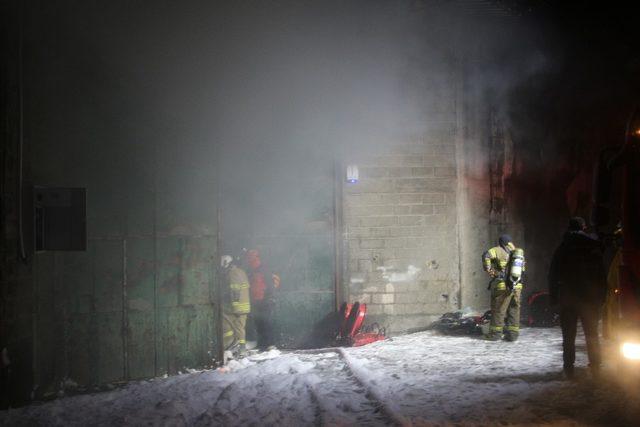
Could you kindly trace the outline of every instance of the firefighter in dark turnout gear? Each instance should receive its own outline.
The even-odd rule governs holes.
[[[235,265],[231,256],[226,255],[221,258],[221,266],[223,270],[223,296],[224,300],[223,311],[223,343],[225,350],[236,351],[239,355],[243,355],[246,350],[246,326],[247,316],[251,310],[249,291],[249,282],[246,273],[240,268]]]
[[[489,285],[491,292],[491,320],[489,333],[484,337],[490,340],[501,340],[503,332],[505,340],[514,341],[518,339],[519,333],[522,284],[520,280],[524,267],[524,254],[523,250],[515,247],[510,236],[505,234],[499,237],[499,245],[491,248],[482,255],[483,267],[492,279]],[[519,275],[517,279],[512,278],[511,270],[515,271],[515,264],[519,269]],[[515,257],[512,255],[517,255],[517,263],[514,263]]]
[[[598,375],[601,362],[601,358],[598,331],[598,323],[600,311],[605,300],[607,287],[606,275],[603,263],[603,246],[601,242],[587,234],[585,220],[579,217],[573,217],[569,223],[569,228],[553,256],[548,277],[551,304],[559,306],[561,326],[563,335],[563,365],[566,376],[572,379],[575,359],[575,343],[577,324],[579,318],[584,331],[591,371],[594,376]]]

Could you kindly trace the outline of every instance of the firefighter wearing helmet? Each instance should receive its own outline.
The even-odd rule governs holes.
[[[242,356],[246,351],[246,327],[247,317],[251,310],[249,290],[249,281],[245,272],[235,264],[233,257],[229,255],[225,255],[221,257],[221,263],[223,283],[223,296],[224,300],[223,313],[223,344],[225,349]]]
[[[498,241],[498,245],[487,250],[482,256],[483,268],[491,278],[489,285],[491,292],[491,318],[490,329],[485,338],[492,340],[500,340],[504,334],[504,339],[508,341],[516,341],[519,335],[519,331],[521,300],[521,294],[523,285],[521,281],[524,270],[524,251],[520,248],[516,248],[508,234],[502,234]]]

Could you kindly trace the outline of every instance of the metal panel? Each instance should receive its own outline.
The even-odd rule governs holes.
[[[121,240],[97,240],[92,242],[94,247],[94,294],[95,311],[104,313],[118,311],[121,318],[122,305],[123,255],[123,246]]]
[[[67,374],[70,379],[82,385],[95,384],[97,379],[94,362],[95,348],[96,344],[95,335],[96,331],[95,326],[92,322],[92,315],[88,314],[77,314],[68,318],[66,328],[66,332],[64,336]]]
[[[329,291],[333,292],[334,288],[334,270],[333,235],[319,236],[311,236],[308,240],[308,255],[307,278],[306,284],[310,286],[311,289],[319,291]]]
[[[181,307],[172,307],[158,309],[158,333],[157,337],[158,359],[158,374],[175,374],[180,370],[184,368],[184,362],[188,357],[186,354],[185,341],[186,329],[187,325],[191,323],[195,315],[192,311]]]
[[[55,382],[57,362],[63,362],[57,358],[57,344],[63,335],[61,330],[62,322],[55,322],[56,298],[56,282],[60,282],[56,276],[56,261],[54,253],[41,253],[36,256],[34,262],[34,269],[37,280],[35,282],[36,295],[35,328],[34,332],[36,344],[33,348],[36,365],[35,377],[38,384],[49,384]]]
[[[96,383],[101,384],[124,379],[124,369],[122,331],[122,318],[120,313],[99,313],[94,315],[94,320],[96,335],[91,338],[96,341],[95,351],[93,358],[90,362],[93,368],[97,370],[96,379]]]
[[[127,257],[126,261],[127,277],[126,287],[127,297],[127,365],[130,378],[141,378],[153,376],[155,372],[155,321],[154,282],[155,278],[154,263],[154,240],[151,238],[127,239]]]
[[[88,253],[69,253],[58,257],[57,266],[55,254],[40,254],[37,263],[38,292],[42,302],[38,309],[39,327],[42,333],[39,343],[41,353],[37,359],[41,371],[40,379],[49,383],[67,377],[82,385],[99,384],[130,378],[143,378],[182,371],[186,368],[211,366],[215,348],[215,312],[213,307],[215,278],[214,265],[216,240],[213,236],[193,237],[175,237],[154,238],[105,239],[91,239]],[[61,271],[58,279],[55,270]]]
[[[157,259],[156,263],[157,269],[157,289],[158,307],[174,307],[180,303],[181,285],[181,280],[180,271],[182,263],[182,250],[184,243],[184,239],[178,237],[169,236],[169,237],[159,238],[155,241],[157,246],[156,253]]]
[[[281,344],[287,346],[296,346],[310,334],[315,323],[334,310],[334,278],[333,235],[310,235],[262,237],[259,245],[263,250],[265,259],[270,269],[281,276],[281,288],[276,294],[277,308],[274,313],[274,324]]]
[[[279,331],[285,342],[297,342],[311,333],[314,323],[333,311],[334,307],[333,276],[333,254],[330,236],[306,236],[293,240],[289,239],[286,241],[296,244],[287,246],[292,251],[298,251],[300,262],[290,265],[288,272],[293,273],[294,277],[302,277],[302,281],[289,283],[288,274],[283,274],[282,281],[282,289],[279,293],[278,309],[275,314],[275,321]]]
[[[154,314],[153,310],[145,311],[131,310],[128,314],[128,326],[127,331],[128,335],[127,344],[127,365],[128,375],[130,379],[138,379],[151,377],[155,375],[154,355],[155,351],[154,336]]]
[[[41,332],[30,345],[40,352],[26,363],[41,367],[41,379],[56,388],[66,376],[84,386],[127,378],[141,378],[210,364],[215,327],[214,290],[216,280],[212,264],[216,257],[216,194],[217,190],[215,145],[209,139],[185,140],[165,130],[141,124],[150,118],[142,114],[142,121],[115,122],[87,109],[77,108],[79,99],[67,99],[68,108],[55,110],[34,132],[36,137],[29,146],[29,177],[41,182],[86,187],[88,252],[61,256],[56,267],[55,256],[43,258],[34,274],[35,286],[17,289],[25,294],[20,328],[30,340],[33,330]],[[71,132],[62,124],[72,119],[80,126]],[[48,63],[45,56],[35,56],[30,64]],[[64,87],[48,87],[54,94],[68,92]],[[97,98],[108,94],[94,85]],[[43,112],[38,103],[28,102],[37,112]],[[32,293],[40,299],[37,305],[31,306]],[[136,109],[134,105],[125,105],[119,110]]]
[[[95,370],[95,383],[102,383],[124,379],[123,330],[122,324],[123,320],[123,240],[93,240],[93,296],[92,315],[90,323],[95,342],[90,348],[93,350],[90,362]]]
[[[269,175],[262,177],[260,196],[272,197],[275,201],[257,199],[252,202],[256,204],[250,208],[255,233],[252,240],[263,254],[263,258],[270,269],[281,276],[281,288],[276,294],[277,305],[274,315],[274,325],[281,345],[295,346],[309,336],[316,322],[335,310],[335,263],[333,218],[334,210],[334,173],[332,161],[324,156],[311,156],[306,154],[299,159],[309,158],[309,162],[301,161],[283,168],[269,170]],[[289,176],[296,176],[294,181]]]
[[[75,361],[84,360],[88,363],[89,359],[84,353],[86,349],[86,342],[82,342],[81,354],[77,356],[71,354],[70,343],[72,339],[77,339],[79,333],[83,338],[88,335],[72,327],[72,317],[79,314],[88,315],[91,311],[93,272],[93,245],[89,241],[88,252],[70,252],[62,254],[52,254],[56,261],[51,271],[58,277],[54,282],[55,291],[51,303],[54,307],[53,318],[48,319],[56,325],[55,346],[51,349],[52,353],[48,356],[55,360],[56,368],[55,376],[59,383],[63,378],[68,377],[82,384],[81,378],[89,379],[89,366],[74,366]],[[38,274],[38,279],[45,276]],[[69,371],[72,366],[73,372]]]
[[[181,292],[181,303],[184,305],[196,305],[209,304],[213,302],[213,291],[212,287],[216,270],[216,266],[215,255],[217,242],[215,236],[205,236],[199,237],[187,238],[183,241],[180,272],[182,285]]]
[[[35,251],[50,250],[69,250],[74,251],[78,250],[85,251],[87,246],[86,213],[86,190],[82,188],[51,188],[35,187],[34,193],[35,235]]]
[[[92,179],[93,185],[87,185],[87,232],[90,240],[93,237],[107,237],[122,236],[125,224],[122,208],[125,204],[126,200],[124,196],[115,183],[107,181],[108,175],[98,180],[97,176]]]
[[[95,242],[91,241],[86,256],[66,257],[63,265],[61,274],[63,285],[62,313],[64,324],[64,333],[62,337],[66,369],[63,375],[80,384],[95,384],[97,380],[96,372],[93,366],[96,350],[96,327],[94,314],[94,270]]]
[[[94,241],[90,241],[88,247],[88,251],[81,253],[65,254],[60,272],[61,278],[61,299],[56,301],[62,304],[61,310],[70,313],[80,313],[87,314],[92,311],[93,297],[93,265],[95,249]]]
[[[286,347],[297,347],[303,345],[309,338],[312,333],[314,325],[325,316],[333,311],[334,297],[333,292],[311,293],[313,292],[282,292],[277,301],[274,323],[276,331],[280,334],[279,338],[280,344]]]

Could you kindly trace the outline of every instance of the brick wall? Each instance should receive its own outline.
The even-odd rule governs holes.
[[[344,212],[347,267],[346,281],[348,299],[367,303],[370,321],[377,321],[388,326],[392,333],[423,327],[443,312],[457,309],[459,304],[459,271],[457,221],[457,184],[455,150],[455,114],[451,114],[452,120],[428,124],[429,131],[396,145],[384,155],[363,156],[357,160],[361,180],[356,184],[344,184]]]

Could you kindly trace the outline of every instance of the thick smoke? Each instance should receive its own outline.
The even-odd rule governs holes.
[[[473,90],[479,94],[492,92],[495,106],[505,106],[510,89],[545,65],[545,58],[529,46],[527,31],[512,21],[471,14],[462,3],[434,1],[275,1],[205,2],[156,2],[152,5],[117,1],[102,5],[71,2],[54,7],[43,1],[30,25],[56,38],[61,49],[50,54],[56,63],[51,81],[62,79],[65,87],[77,87],[77,93],[59,94],[72,109],[86,111],[87,121],[68,123],[71,133],[84,134],[97,116],[110,134],[94,130],[96,141],[121,146],[129,159],[114,158],[111,163],[141,164],[140,179],[175,194],[185,193],[185,209],[198,209],[212,201],[188,199],[189,188],[196,183],[219,183],[224,207],[223,236],[231,246],[246,246],[249,234],[266,229],[275,234],[305,227],[304,221],[329,222],[334,160],[344,164],[355,158],[391,151],[395,146],[425,134],[439,109],[463,108],[455,103],[467,72],[474,73]],[[78,148],[86,151],[85,138],[78,138]]]

